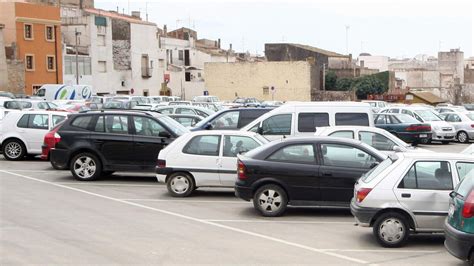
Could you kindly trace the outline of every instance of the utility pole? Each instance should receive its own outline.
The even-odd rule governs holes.
[[[348,25],[345,26],[346,30],[346,53],[348,56],[349,52],[349,32],[350,26]]]
[[[78,32],[76,27],[75,32],[75,53],[76,65],[76,85],[79,85],[79,79],[78,56],[78,39],[81,34],[81,32]]]

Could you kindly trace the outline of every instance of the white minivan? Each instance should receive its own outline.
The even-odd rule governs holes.
[[[287,136],[313,136],[318,127],[337,126],[374,126],[373,115],[369,103],[351,102],[301,102],[297,103],[287,103],[261,116],[240,130],[247,131],[256,132],[270,140],[275,140]]]

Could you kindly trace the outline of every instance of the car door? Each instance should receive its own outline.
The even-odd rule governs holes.
[[[133,141],[134,143],[133,156],[140,168],[146,169],[155,167],[157,157],[159,152],[171,142],[171,137],[171,133],[157,121],[149,117],[139,116],[131,116],[133,123]],[[163,137],[165,134],[170,136],[170,137]]]
[[[453,190],[454,184],[457,184],[457,180],[454,179],[453,171],[454,167],[449,161],[439,160],[428,160],[426,161],[416,161],[410,166],[394,190],[395,195],[402,206],[414,214],[416,221],[416,225],[418,229],[433,229],[442,230],[444,220],[447,216],[449,204],[449,193]]]
[[[244,153],[253,149],[261,145],[261,144],[252,138],[247,136],[227,135],[224,134],[223,136],[222,152],[220,156],[219,169],[219,173],[220,181],[223,186],[232,186],[235,184],[237,173],[236,169],[237,159],[237,155]]]
[[[250,131],[256,132],[270,140],[277,140],[287,136],[291,136],[293,131],[292,128],[292,120],[293,114],[278,114],[269,117],[261,122],[261,123],[254,126]]]
[[[190,139],[184,147],[180,156],[180,161],[183,162],[182,167],[191,173],[195,179],[198,186],[221,186],[219,175],[219,163],[221,135],[198,135]]]
[[[321,200],[328,205],[337,205],[348,206],[353,195],[353,190],[356,180],[369,170],[375,163],[379,161],[376,156],[362,149],[345,144],[327,143],[321,143],[318,147],[321,164],[319,171],[320,186],[321,196]]]
[[[49,129],[49,114],[28,114],[28,123],[26,128],[19,128],[18,132],[23,139],[26,140],[26,144],[28,153],[41,153],[41,146],[44,140],[44,137],[47,133]]]
[[[457,132],[463,129],[463,124],[462,120],[460,116],[456,114],[449,114],[446,118],[445,120],[448,122],[455,128],[456,132]]]
[[[129,169],[134,164],[138,163],[136,156],[131,156],[134,146],[133,137],[131,133],[130,123],[128,115],[116,114],[106,115],[99,115],[96,119],[91,136],[91,140],[95,148],[100,151],[105,161],[104,163],[108,166],[113,166],[113,168],[117,170],[124,169]]]

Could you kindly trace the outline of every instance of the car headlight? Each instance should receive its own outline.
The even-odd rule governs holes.
[[[434,125],[433,128],[436,132],[437,131],[441,130],[441,127],[438,125]]]

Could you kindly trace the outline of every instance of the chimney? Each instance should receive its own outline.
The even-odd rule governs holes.
[[[217,44],[217,48],[219,48],[220,50],[221,46],[221,40],[219,37]]]
[[[84,8],[84,5],[83,0],[80,0],[79,3],[79,8],[82,9]]]
[[[232,51],[232,43],[230,43],[229,46],[229,50]]]
[[[166,38],[167,36],[167,25],[165,24],[163,28],[163,29],[164,34],[163,34]]]
[[[131,13],[132,17],[136,18],[141,19],[140,12],[141,11],[132,11]]]

